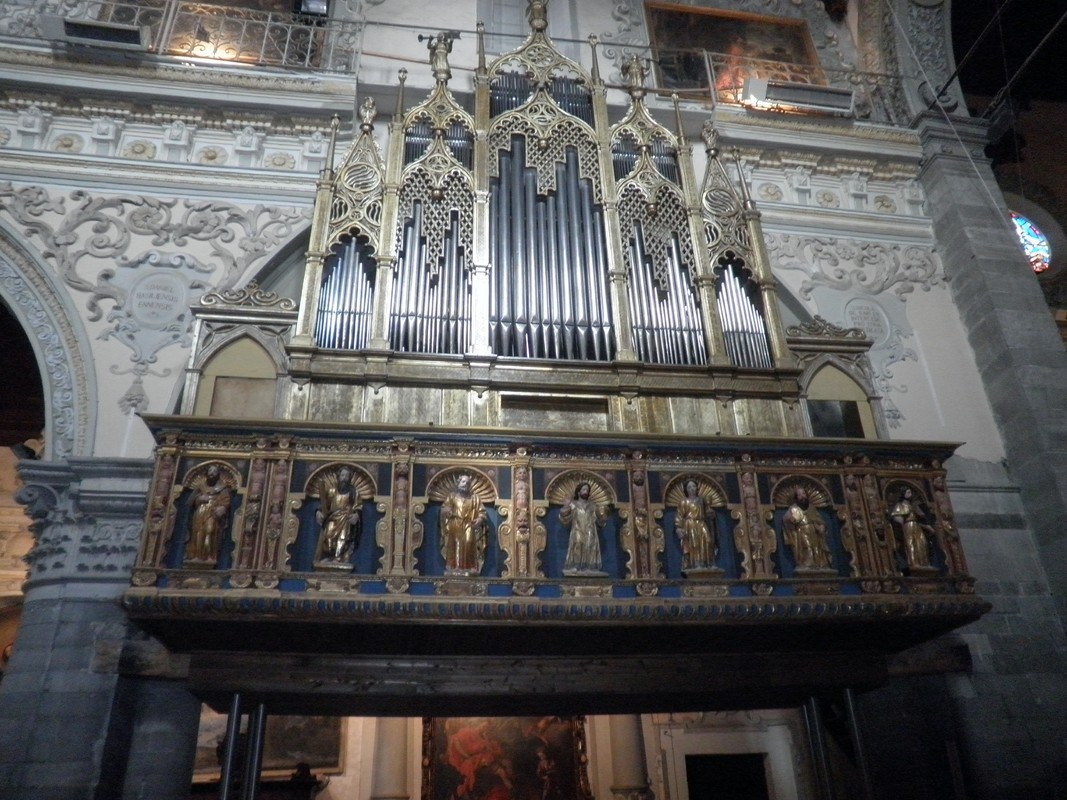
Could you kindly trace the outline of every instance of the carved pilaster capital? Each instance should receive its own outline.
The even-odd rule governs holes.
[[[147,490],[152,470],[152,461],[125,459],[71,459],[60,462],[22,461],[18,468],[23,485],[16,497],[32,519],[33,547],[25,557],[30,569],[27,591],[40,583],[58,580],[98,582],[102,580],[125,583],[133,566],[143,525]]]

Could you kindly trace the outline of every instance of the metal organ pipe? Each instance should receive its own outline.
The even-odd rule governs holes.
[[[519,135],[513,136],[510,150],[499,152],[499,174],[491,186],[490,234],[493,248],[493,268],[490,278],[491,290],[490,331],[494,352],[507,356],[588,360],[609,360],[613,354],[611,307],[608,292],[606,243],[603,215],[594,203],[592,186],[581,178],[577,151],[568,150],[564,162],[555,164],[556,189],[545,196],[537,194],[537,174],[526,166],[527,141]]]
[[[466,351],[469,334],[470,304],[467,273],[464,264],[458,211],[451,211],[443,239],[443,254],[432,256],[437,259],[437,271],[431,270],[423,228],[426,215],[422,202],[415,201],[411,216],[405,223],[402,247],[398,255],[391,312],[390,346],[397,351],[446,354],[460,354]]]
[[[326,267],[318,307],[315,330],[316,341],[320,347],[331,349],[360,349],[366,347],[369,340],[371,311],[376,263],[367,246],[356,237],[337,246]]]
[[[746,281],[734,264],[730,263],[722,268],[718,284],[717,305],[722,323],[727,351],[731,361],[738,366],[755,368],[770,369],[772,364],[766,330],[761,311],[746,290]]]
[[[706,363],[707,357],[700,312],[682,255],[680,243],[675,235],[671,248],[665,276],[666,288],[657,283],[652,262],[647,250],[644,226],[637,222],[629,245],[631,272],[629,291],[635,352],[645,362],[679,365],[701,365]]]

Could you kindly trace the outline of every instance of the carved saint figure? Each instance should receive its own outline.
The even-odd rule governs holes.
[[[473,493],[471,475],[463,474],[458,477],[455,489],[444,498],[440,510],[439,521],[446,571],[460,573],[478,573],[481,569],[486,545],[487,529],[487,516],[482,501]]]
[[[684,495],[678,503],[677,510],[676,532],[681,543],[685,569],[701,569],[713,566],[717,553],[714,518],[710,516],[695,480],[689,480],[685,482]]]
[[[795,491],[793,503],[789,506],[783,519],[783,531],[785,543],[791,548],[797,569],[831,569],[831,562],[826,540],[826,527],[816,508],[811,508],[807,490],[799,486]]]
[[[440,32],[437,36],[427,37],[427,46],[430,53],[430,62],[433,76],[437,82],[444,83],[451,79],[452,75],[448,59],[453,47],[454,32]]]
[[[185,556],[186,561],[213,562],[217,560],[222,540],[229,526],[229,516],[232,500],[232,490],[222,478],[219,464],[210,464],[207,468],[204,481],[193,493],[190,500],[192,510],[189,525],[189,534]]]
[[[890,510],[890,517],[901,538],[909,567],[930,567],[930,561],[926,530],[930,527],[926,522],[926,517],[915,501],[911,487],[904,487],[898,500]]]
[[[590,498],[591,488],[589,482],[582,482],[576,488],[573,497],[561,508],[559,516],[560,522],[570,528],[569,543],[563,569],[565,573],[600,572],[602,564],[598,528],[606,522],[607,508],[598,505]]]
[[[353,473],[350,467],[342,466],[337,473],[336,483],[323,485],[320,501],[320,506],[316,514],[316,519],[320,526],[319,552],[318,561],[349,562],[359,542],[360,500],[358,492],[352,482]]]

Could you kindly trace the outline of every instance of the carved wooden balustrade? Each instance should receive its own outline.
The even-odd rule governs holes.
[[[490,710],[501,698],[543,710],[545,676],[559,672],[553,699],[606,710],[711,701],[739,705],[790,704],[818,685],[874,685],[885,679],[888,656],[978,618],[986,609],[967,570],[942,469],[954,446],[932,443],[518,432],[278,422],[256,423],[189,417],[148,418],[159,442],[142,546],[125,604],[130,615],[177,652],[192,652],[191,686],[206,699],[247,689],[251,657],[261,677],[252,682],[277,708],[386,713]],[[463,489],[483,523],[484,545],[476,563],[459,569],[442,552],[442,509]],[[569,563],[568,541],[580,522],[567,504],[585,493],[595,506],[599,563]],[[202,507],[212,509],[217,537],[209,554],[202,548]],[[333,519],[352,537],[351,548],[324,546]],[[480,679],[479,670],[508,673],[503,684]],[[804,535],[817,539],[816,554],[805,551]],[[798,512],[811,524],[802,532],[795,523]],[[699,534],[711,534],[701,557]]]
[[[133,582],[140,596],[205,590],[285,594],[524,596],[546,600],[579,596],[607,598],[772,598],[834,595],[884,599],[971,595],[972,589],[941,467],[952,445],[905,442],[740,439],[597,434],[570,436],[498,431],[447,432],[428,429],[273,423],[269,430],[194,418],[151,418],[159,441],[144,538]],[[485,511],[484,548],[477,570],[449,570],[442,555],[438,519],[443,498],[460,474],[468,476]],[[565,574],[563,560],[569,533],[559,514],[581,481],[589,484],[604,517],[598,530],[602,563],[587,574]],[[359,523],[351,525],[352,548],[340,559],[323,559],[319,548],[324,497],[344,467],[358,497]],[[785,515],[799,491],[803,489],[828,554],[825,564],[804,566],[787,540]],[[703,522],[712,538],[710,555],[698,564],[686,563],[678,512],[690,480],[704,507]],[[191,553],[196,499],[213,467],[226,502],[214,513],[218,536],[210,553]],[[909,555],[896,506],[907,489],[926,548],[919,561]]]

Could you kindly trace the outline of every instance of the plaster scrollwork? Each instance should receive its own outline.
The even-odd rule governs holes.
[[[919,64],[920,71],[924,79],[920,85],[920,94],[926,104],[933,102],[935,92],[943,86],[948,75],[948,58],[946,46],[947,39],[945,10],[941,0],[910,0],[907,7],[908,42]],[[944,93],[940,98],[940,104],[947,111],[954,111],[960,103],[952,94]]]
[[[822,314],[832,319],[842,319],[847,326],[861,328],[874,343],[869,356],[873,383],[882,400],[882,410],[889,428],[898,428],[905,418],[892,399],[892,395],[908,393],[907,386],[895,381],[894,366],[903,361],[918,361],[917,353],[904,342],[913,334],[904,309],[905,298],[917,288],[927,291],[945,281],[939,262],[930,249],[918,246],[775,234],[767,237],[768,251],[777,269],[799,271],[807,275],[798,292],[806,299],[815,299]]]
[[[611,6],[610,17],[615,26],[614,30],[602,32],[599,37],[603,45],[601,51],[604,57],[614,63],[616,71],[611,77],[613,81],[622,82],[622,65],[625,59],[633,55],[644,56],[649,44],[645,21],[645,10],[641,0],[616,0]]]
[[[816,287],[824,286],[841,291],[856,291],[870,295],[890,293],[902,298],[919,288],[928,291],[946,280],[939,263],[928,247],[825,237],[774,234],[767,236],[768,252],[778,269],[801,271],[807,276],[800,287],[800,294],[808,300]]]
[[[8,249],[0,237],[0,289],[39,352],[44,371],[42,378],[49,403],[47,438],[51,456],[60,457],[85,453],[91,448],[92,422],[90,418],[91,401],[95,396],[85,362],[81,355],[78,338],[46,279],[33,263]]]
[[[3,181],[0,193],[7,214],[20,226],[27,238],[39,241],[41,252],[54,263],[57,275],[70,289],[88,294],[89,321],[99,321],[104,314],[103,302],[110,304],[106,320],[110,326],[99,338],[113,338],[131,349],[131,366],[115,374],[147,375],[160,350],[172,344],[188,346],[192,320],[187,307],[213,284],[220,289],[230,289],[239,278],[295,234],[309,212],[300,209],[259,206],[245,208],[223,202],[183,201],[134,196],[94,196],[80,189],[65,197],[55,197],[39,186],[16,186]],[[207,244],[214,262],[201,261],[185,252],[162,250],[163,246],[185,249],[195,242]],[[121,402],[124,407],[142,409],[136,383]],[[101,268],[101,263],[113,262],[118,268]]]

